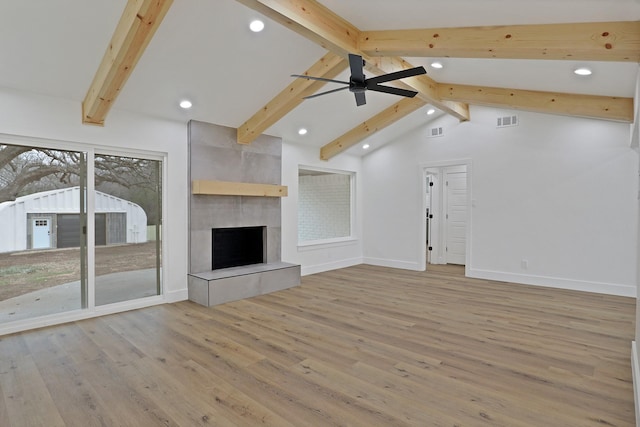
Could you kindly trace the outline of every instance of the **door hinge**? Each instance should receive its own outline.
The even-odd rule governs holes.
[[[431,182],[429,184],[430,187],[434,186],[434,184],[435,183]]]
[[[450,185],[449,184],[448,180],[447,182],[446,180],[446,186]]]

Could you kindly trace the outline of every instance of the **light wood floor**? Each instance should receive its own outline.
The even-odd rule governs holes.
[[[314,426],[635,426],[629,346],[633,338],[635,299],[466,279],[458,267],[434,267],[428,274],[365,265],[304,277],[302,287],[208,309],[189,302],[154,307],[0,338],[0,426]]]

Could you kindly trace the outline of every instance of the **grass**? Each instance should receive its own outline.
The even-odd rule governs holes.
[[[36,266],[28,265],[16,265],[0,268],[0,276],[19,274],[28,274],[33,273],[41,269]]]
[[[70,249],[56,249],[40,251],[28,251],[8,253],[0,253],[0,301],[49,287],[76,281],[80,279],[80,253],[78,248]],[[146,243],[96,247],[96,276],[118,272],[150,268],[155,267],[155,241]]]

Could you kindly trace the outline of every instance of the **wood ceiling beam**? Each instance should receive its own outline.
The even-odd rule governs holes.
[[[174,0],[129,0],[126,6],[99,67],[90,86],[82,104],[82,123],[87,124],[98,125],[102,126],[107,115],[114,102],[163,19]]]
[[[367,63],[367,69],[377,75],[397,71],[404,68],[412,68],[413,66],[400,58],[387,58],[383,60],[371,57],[358,48],[361,31],[357,28],[315,0],[236,0],[246,6],[257,11],[320,45],[336,54],[346,57],[348,53],[361,55]],[[453,115],[461,120],[469,120],[468,107],[455,102],[442,102],[436,96],[435,88],[437,83],[425,75],[409,79],[405,79],[403,83],[413,90],[418,90],[420,98],[445,112]]]
[[[359,47],[365,54],[380,56],[434,57],[573,60],[596,61],[640,62],[640,21],[554,24],[422,29],[360,32]]]
[[[414,67],[399,56],[443,56],[568,59],[585,60],[640,61],[640,30],[638,22],[627,22],[522,26],[455,28],[451,29],[362,32],[315,0],[236,0],[241,3],[280,23],[338,55],[344,56],[348,53],[360,54],[365,59],[367,71],[377,75]],[[633,122],[633,100],[629,98],[581,95],[459,85],[440,84],[425,75],[397,81],[400,86],[418,91],[417,99],[433,105],[437,108],[462,120],[469,120],[468,103],[565,115],[629,122]],[[320,158],[328,159],[382,128],[385,121],[394,116],[394,121],[401,117],[402,108],[396,113],[386,110],[323,147]],[[405,104],[405,99],[394,106]]]
[[[324,82],[302,79],[296,79],[237,129],[237,142],[241,144],[249,144],[257,138],[267,129],[303,102],[303,97],[313,94],[326,84]],[[333,79],[348,67],[348,61],[342,56],[329,52],[307,70],[304,74],[308,75]]]
[[[499,107],[570,116],[600,119],[630,123],[634,121],[634,98],[627,98],[535,91],[440,83],[437,88],[440,97],[447,100],[467,102],[471,104]]]
[[[439,109],[455,117],[459,120],[464,121],[469,120],[469,109],[468,104],[452,101],[442,100],[438,92],[438,83],[426,75],[419,76],[403,79],[394,83],[398,86],[419,92],[417,97]],[[388,73],[399,71],[413,67],[413,65],[399,57],[371,57],[366,60],[366,68],[377,74]]]
[[[355,53],[360,33],[360,30],[315,0],[236,0],[240,3],[258,12],[318,44],[326,49],[346,58],[348,53]]]
[[[426,105],[424,101],[417,97],[415,98],[404,98],[395,104],[368,120],[359,125],[338,138],[322,147],[320,151],[320,158],[323,160],[328,160],[360,142],[366,138],[394,123],[414,111]]]

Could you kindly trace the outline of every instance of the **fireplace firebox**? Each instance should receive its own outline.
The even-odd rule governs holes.
[[[266,226],[252,226],[252,227],[212,228],[212,270],[248,265],[266,263],[267,258],[266,249]]]

